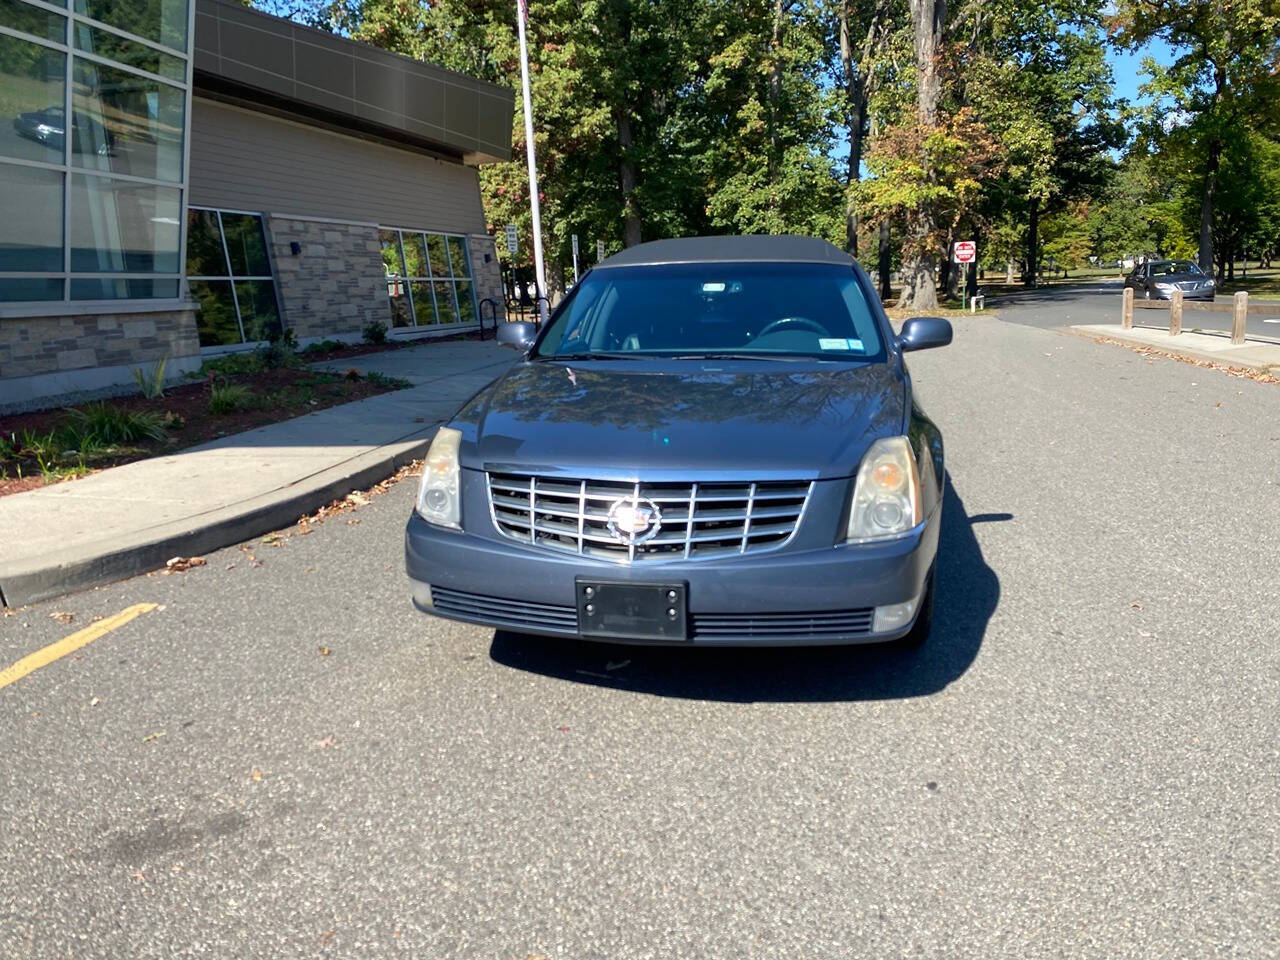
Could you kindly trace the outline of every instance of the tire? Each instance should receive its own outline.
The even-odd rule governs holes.
[[[909,650],[918,649],[924,645],[930,637],[934,608],[936,566],[931,568],[927,576],[925,594],[914,624],[910,631],[906,635],[891,642],[892,646],[898,649]]]

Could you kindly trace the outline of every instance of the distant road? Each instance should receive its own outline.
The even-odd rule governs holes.
[[[1116,279],[1082,281],[1078,284],[1056,285],[1011,293],[997,292],[988,297],[987,304],[997,310],[1002,321],[1043,328],[1054,328],[1080,324],[1119,323],[1121,310],[1122,280]],[[1184,313],[1184,330],[1215,330],[1230,331],[1231,313],[1188,309]],[[1250,312],[1246,327],[1248,335],[1280,340],[1280,303],[1274,303],[1274,313]],[[1136,308],[1134,325],[1167,329],[1168,315],[1166,311]]]

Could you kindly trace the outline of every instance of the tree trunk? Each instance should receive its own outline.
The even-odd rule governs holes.
[[[1015,283],[1015,272],[1016,262],[1012,260],[1006,260],[1005,279],[1006,284],[1011,285]]]
[[[565,284],[564,268],[558,256],[553,255],[545,261],[545,270],[547,282],[547,289],[546,293],[549,303],[549,307],[554,308],[564,296]]]
[[[1037,285],[1039,269],[1039,244],[1038,235],[1039,207],[1040,201],[1038,197],[1031,198],[1028,219],[1027,252],[1026,261],[1027,265],[1024,277],[1024,286],[1033,287]]]
[[[933,247],[936,241],[937,221],[936,204],[931,200],[923,200],[908,213],[906,247],[910,254],[903,262],[904,286],[901,305],[910,309],[928,310],[937,308],[937,254]],[[909,0],[914,36],[914,55],[917,77],[918,123],[925,131],[936,126],[941,84],[938,53],[946,11],[946,0]],[[921,157],[926,182],[932,182],[935,176],[927,158]]]
[[[785,10],[785,0],[774,0],[774,15],[770,50],[771,54],[768,93],[769,111],[767,121],[769,142],[768,173],[771,186],[776,185],[781,156],[780,136],[778,128],[782,82],[781,41]]]
[[[864,146],[864,130],[867,118],[867,92],[864,65],[870,54],[870,44],[875,32],[875,19],[869,24],[864,44],[863,63],[854,62],[851,29],[851,0],[843,0],[840,11],[839,30],[839,45],[841,64],[849,110],[848,118],[849,138],[848,167],[845,187],[850,187],[860,180],[860,167]],[[853,256],[857,257],[859,217],[857,212],[849,201],[846,191],[846,249]]]
[[[1206,274],[1212,275],[1214,262],[1213,218],[1214,208],[1214,197],[1224,143],[1215,137],[1209,140],[1206,159],[1205,178],[1202,193],[1200,222],[1198,264]],[[1225,66],[1216,66],[1215,73],[1214,107],[1220,102],[1225,92],[1226,80]]]
[[[886,302],[891,296],[891,270],[890,227],[887,219],[882,219],[879,225],[878,238],[878,275],[881,299]]]
[[[624,228],[624,246],[631,247],[641,243],[641,224],[638,207],[634,194],[636,186],[636,173],[634,163],[630,156],[630,152],[633,146],[633,139],[630,118],[624,106],[618,117],[617,130],[620,156],[618,173],[623,204]]]

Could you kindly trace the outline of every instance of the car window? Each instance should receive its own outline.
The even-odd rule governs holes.
[[[1197,264],[1187,260],[1174,260],[1172,261],[1162,261],[1151,264],[1152,275],[1157,277],[1164,276],[1194,274],[1199,275],[1201,271]]]
[[[775,263],[700,263],[609,268],[592,271],[561,307],[534,354],[540,357],[591,354],[680,356],[713,353],[745,353],[864,360],[884,357],[877,321],[852,267],[821,264]]]

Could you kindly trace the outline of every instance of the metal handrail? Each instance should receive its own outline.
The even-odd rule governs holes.
[[[498,326],[497,301],[491,298],[484,298],[479,303],[479,316],[480,338],[483,342],[485,333],[484,318],[484,308],[487,303],[490,307],[493,323],[493,329],[495,338],[496,338]]]

